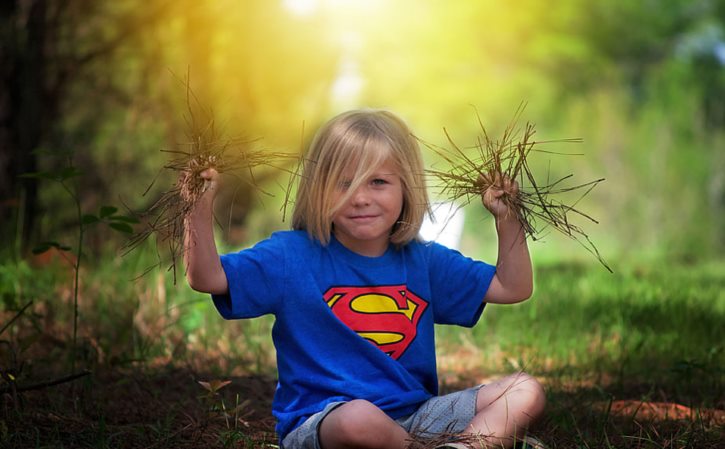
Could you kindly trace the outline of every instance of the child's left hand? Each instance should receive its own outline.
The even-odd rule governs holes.
[[[512,179],[507,176],[503,176],[499,173],[488,175],[493,178],[491,182],[487,182],[483,175],[479,175],[479,181],[482,185],[491,184],[486,190],[482,192],[482,200],[483,204],[492,214],[497,220],[513,216],[508,205],[512,203],[503,199],[507,196],[514,200],[519,191],[519,186],[517,181]]]

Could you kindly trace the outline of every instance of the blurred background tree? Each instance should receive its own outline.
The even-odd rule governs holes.
[[[134,210],[146,207],[175,181],[163,172],[148,195],[141,195],[165,163],[164,149],[178,149],[185,139],[186,81],[224,134],[275,151],[300,151],[321,122],[341,110],[365,106],[389,108],[404,117],[423,140],[444,144],[443,126],[463,145],[474,143],[479,132],[476,111],[493,134],[504,127],[521,101],[529,103],[523,119],[535,122],[541,139],[583,137],[584,146],[560,150],[585,153],[585,157],[546,157],[536,164],[555,175],[574,173],[581,182],[604,176],[608,181],[586,198],[583,208],[602,221],[590,235],[607,256],[632,251],[683,257],[720,254],[725,247],[725,2],[721,0],[673,0],[665,3],[643,0],[564,0],[554,6],[531,0],[512,3],[489,0],[465,2],[354,0],[277,0],[216,1],[120,0],[116,2],[16,0],[0,5],[0,207],[4,242],[33,241],[72,226],[73,216],[57,187],[18,177],[20,173],[51,169],[71,162],[84,172],[78,181],[84,207],[95,209],[99,204],[124,202]],[[226,237],[236,245],[283,226],[279,211],[287,178],[283,170],[267,169],[254,181],[275,192],[276,198],[258,197],[248,183],[239,183],[220,204],[220,215],[233,211]],[[568,252],[569,243],[552,238],[557,257]],[[470,220],[483,219],[482,211],[474,210]]]

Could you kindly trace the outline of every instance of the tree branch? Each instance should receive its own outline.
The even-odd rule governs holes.
[[[35,384],[22,386],[15,385],[11,385],[0,388],[0,394],[4,394],[13,391],[18,392],[42,389],[64,383],[69,382],[88,375],[92,372],[88,370],[83,370],[83,371],[57,379]]]

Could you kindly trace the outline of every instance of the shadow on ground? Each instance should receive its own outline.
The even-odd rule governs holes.
[[[274,379],[263,376],[223,378],[232,382],[213,393],[198,383],[219,380],[218,376],[212,376],[177,367],[166,367],[158,369],[133,370],[129,369],[101,372],[71,383],[17,394],[14,398],[10,392],[2,397],[2,417],[0,423],[0,447],[19,448],[256,448],[277,443],[271,411],[271,403],[276,383]]]
[[[30,391],[3,394],[0,422],[0,447],[7,448],[261,448],[277,444],[271,412],[271,404],[276,382],[274,378],[262,375],[226,378],[199,373],[187,368],[166,366],[152,369],[118,369],[99,372],[71,383]],[[718,448],[725,439],[725,418],[723,399],[706,401],[709,408],[703,407],[703,397],[684,397],[682,392],[670,393],[671,384],[635,381],[608,383],[602,380],[587,382],[568,382],[562,377],[543,378],[547,388],[549,402],[545,417],[531,431],[552,448]],[[455,381],[442,385],[442,393],[468,387],[475,384],[482,376],[471,373],[457,376]],[[213,392],[205,389],[198,381],[221,385],[213,381],[232,381]]]

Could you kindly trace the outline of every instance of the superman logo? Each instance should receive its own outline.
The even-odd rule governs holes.
[[[428,306],[427,302],[408,290],[404,284],[399,286],[349,287],[332,287],[324,295],[324,299],[335,315],[345,324],[361,336],[369,341],[394,359],[399,359],[417,335],[417,326],[421,316]]]

